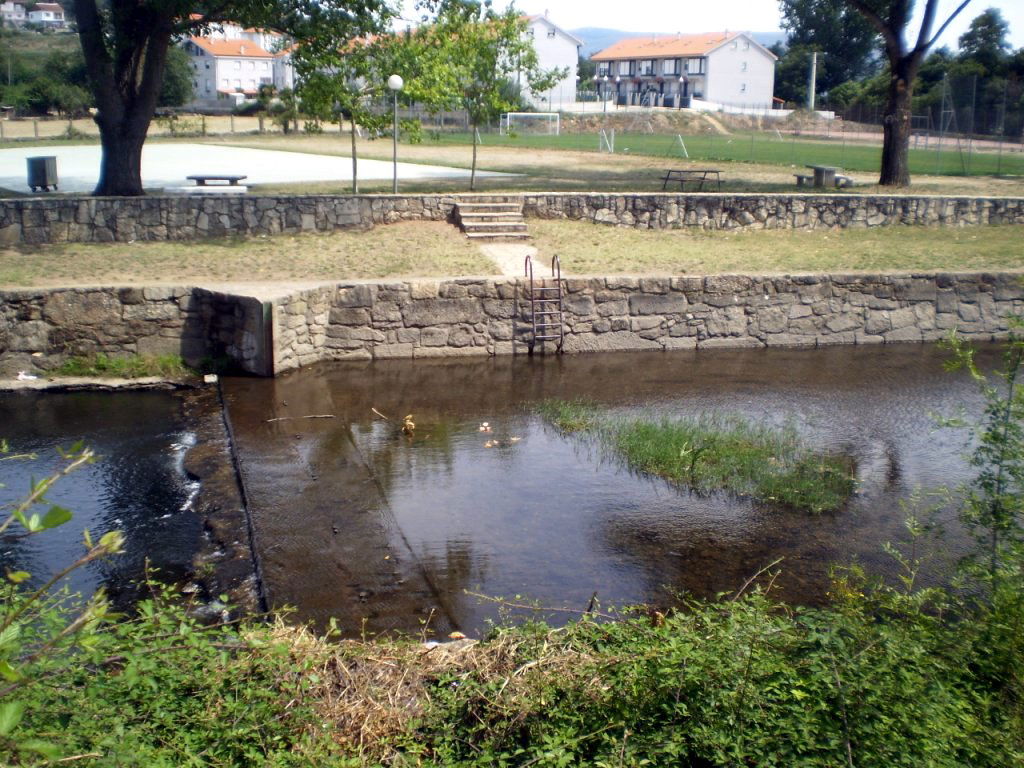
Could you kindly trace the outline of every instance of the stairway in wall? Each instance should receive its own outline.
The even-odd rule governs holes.
[[[480,241],[522,241],[530,238],[523,215],[523,205],[521,197],[512,195],[477,195],[460,197],[454,210],[455,221],[470,239]]]

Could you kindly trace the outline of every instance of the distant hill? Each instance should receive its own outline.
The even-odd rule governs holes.
[[[581,50],[582,55],[589,56],[612,45],[620,40],[633,37],[641,37],[655,33],[629,32],[620,30],[594,27],[567,30],[571,33],[585,42]],[[778,41],[785,41],[786,36],[784,32],[780,30],[769,32],[752,32],[751,36],[759,43],[767,47]]]

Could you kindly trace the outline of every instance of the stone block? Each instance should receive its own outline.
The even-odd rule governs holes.
[[[673,313],[682,313],[686,311],[687,301],[684,295],[677,293],[663,295],[632,294],[628,301],[630,315],[661,315]],[[603,310],[608,304],[599,307]]]
[[[431,299],[439,297],[439,288],[438,283],[434,281],[428,282],[413,282],[409,284],[410,294],[410,298],[414,300],[425,299]]]
[[[373,346],[371,353],[374,359],[405,359],[412,358],[414,353],[414,344],[410,343],[397,343],[393,344],[379,344]]]
[[[765,346],[765,343],[754,337],[724,338],[717,337],[698,340],[697,349],[726,348],[760,348]]]
[[[448,325],[458,323],[475,323],[485,320],[484,312],[479,300],[466,298],[460,299],[430,299],[413,301],[403,307],[404,322],[408,326],[427,326]]]
[[[883,333],[886,343],[897,342],[919,342],[923,339],[920,329],[910,326],[905,326],[888,332],[884,334]]]
[[[375,296],[376,286],[366,285],[357,285],[346,287],[339,287],[337,295],[333,303],[337,307],[347,308],[372,307]]]
[[[428,327],[422,330],[420,336],[420,345],[424,347],[441,347],[446,345],[448,341],[449,331],[447,328]]]
[[[333,325],[367,325],[370,321],[370,311],[364,308],[334,307],[329,311],[328,318],[328,322]]]

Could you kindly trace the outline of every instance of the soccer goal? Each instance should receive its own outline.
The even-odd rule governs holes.
[[[500,135],[506,135],[513,133],[552,135],[560,135],[560,115],[556,112],[511,112],[502,114],[500,118]]]

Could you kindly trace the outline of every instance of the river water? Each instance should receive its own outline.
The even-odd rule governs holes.
[[[182,469],[183,456],[195,438],[183,420],[180,396],[167,392],[6,393],[0,396],[0,437],[9,442],[10,454],[35,454],[35,458],[9,458],[0,462],[0,504],[8,505],[27,495],[32,478],[41,478],[64,466],[56,451],[82,439],[97,455],[98,459],[61,480],[48,495],[49,500],[73,511],[72,522],[33,537],[0,539],[0,569],[28,570],[38,582],[83,555],[82,531],[88,529],[95,538],[112,529],[125,532],[126,553],[75,571],[66,582],[71,589],[88,595],[102,585],[116,598],[133,595],[132,583],[144,576],[147,560],[165,579],[176,580],[187,573],[200,535],[200,522],[190,506],[197,488]]]
[[[937,427],[934,414],[981,413],[982,401],[969,377],[942,370],[947,354],[931,345],[614,354],[451,361],[398,361],[318,366],[272,379],[232,379],[222,381],[234,443],[251,515],[266,595],[272,605],[294,605],[297,619],[324,623],[333,615],[348,634],[419,630],[479,632],[505,612],[501,605],[476,595],[563,609],[583,609],[596,593],[599,604],[672,603],[685,594],[704,596],[735,589],[761,568],[782,557],[774,593],[782,599],[813,604],[825,601],[831,566],[857,561],[873,573],[893,579],[898,569],[883,549],[886,542],[906,543],[904,518],[928,493],[969,480],[965,431]],[[660,415],[737,414],[762,424],[791,425],[814,447],[851,454],[858,466],[858,493],[841,511],[816,517],[724,494],[697,496],[658,479],[636,474],[583,437],[562,434],[537,416],[532,405],[543,398],[590,398],[611,411]],[[942,581],[968,545],[948,502],[933,514],[946,533],[922,543],[929,556],[925,580]],[[410,439],[397,428],[408,413],[418,426]],[[997,360],[995,348],[982,348],[979,358],[989,366]],[[538,614],[556,622],[571,614],[548,612]]]

